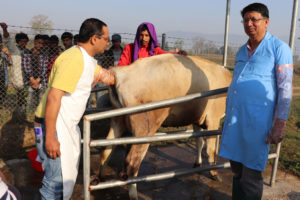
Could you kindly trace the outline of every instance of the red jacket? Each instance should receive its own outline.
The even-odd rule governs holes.
[[[131,64],[133,47],[133,43],[129,44],[127,44],[124,49],[121,56],[119,61],[118,66],[123,66]],[[140,47],[138,55],[138,58],[142,58],[149,57],[151,56],[148,51],[148,46],[146,47]],[[163,50],[159,47],[157,47],[153,50],[155,50],[154,55],[156,55],[170,53]]]

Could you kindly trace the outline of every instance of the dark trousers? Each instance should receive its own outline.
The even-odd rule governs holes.
[[[233,161],[230,161],[232,172],[234,173],[233,180],[233,195],[232,199],[261,199],[263,191],[263,181],[262,172],[248,168],[241,163]]]

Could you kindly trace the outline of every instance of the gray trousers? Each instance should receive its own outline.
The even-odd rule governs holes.
[[[262,198],[263,188],[263,181],[262,172],[248,168],[241,163],[233,161],[230,161],[232,171],[234,174],[234,178],[233,176],[234,181],[238,181],[242,190],[245,195],[245,196]]]

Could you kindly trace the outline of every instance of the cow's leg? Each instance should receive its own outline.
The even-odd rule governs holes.
[[[204,142],[203,137],[197,137],[196,139],[197,153],[197,157],[194,164],[194,167],[199,167],[202,163],[202,158],[201,154],[204,144]],[[193,130],[194,132],[198,132],[202,130],[202,129],[199,125],[195,124],[193,124]]]
[[[138,145],[132,145],[132,146],[128,155],[126,159],[127,167],[127,175],[130,177],[135,177],[138,175],[138,171],[142,161],[146,154],[149,146],[149,144],[140,144]],[[137,190],[137,186],[136,184],[132,184],[128,186],[128,188],[129,196],[131,200],[138,200]]]
[[[101,176],[103,176],[105,168],[108,162],[112,151],[115,147],[116,146],[108,146],[101,152],[100,169],[98,175],[95,175],[91,177],[91,183],[92,185],[96,185],[100,182]],[[110,130],[106,139],[112,139],[120,137],[125,130],[125,126],[124,117],[117,117],[111,119],[111,125]]]
[[[206,150],[208,157],[208,161],[210,165],[215,165],[216,163],[216,140],[217,136],[209,136],[211,137],[206,137],[206,143],[207,147]],[[215,118],[211,116],[207,116],[206,121],[207,130],[218,130],[219,126],[219,122],[220,120],[219,118]],[[219,181],[222,181],[221,177],[218,174],[217,170],[210,170],[210,174],[212,179]]]
[[[168,115],[168,108],[163,108],[165,109],[160,109],[143,113],[131,115],[130,117],[130,121],[133,134],[137,137],[148,136],[153,136],[162,123]],[[142,161],[146,154],[150,144],[133,144],[126,158],[126,175],[120,178],[134,177],[138,175],[138,171]],[[129,185],[129,194],[130,199],[138,199],[136,185]]]
[[[137,184],[132,184],[128,185],[128,191],[130,199],[131,200],[138,200],[137,188]]]

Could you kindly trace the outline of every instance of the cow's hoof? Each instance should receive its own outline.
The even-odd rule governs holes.
[[[215,181],[222,182],[222,178],[218,175],[220,174],[212,174],[210,171],[209,176],[210,178]]]
[[[197,168],[202,166],[202,164],[198,163],[194,163],[193,168]]]
[[[126,172],[120,172],[120,180],[122,181],[126,181],[128,178],[128,176]]]
[[[94,186],[99,184],[101,182],[100,178],[96,175],[92,175],[90,178],[90,185]]]

